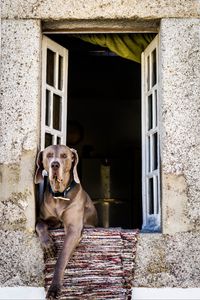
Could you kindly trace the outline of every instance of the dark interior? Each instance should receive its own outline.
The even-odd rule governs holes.
[[[77,38],[70,35],[53,34],[48,36],[52,39],[65,47],[69,50],[68,95],[68,122],[67,126],[68,130],[67,143],[70,147],[77,149],[80,159],[79,168],[82,184],[96,204],[99,215],[99,225],[106,227],[141,228],[142,222],[141,193],[141,65],[113,54],[107,49],[84,42]],[[109,193],[105,193],[105,188],[102,188],[102,171],[104,175],[110,172]]]

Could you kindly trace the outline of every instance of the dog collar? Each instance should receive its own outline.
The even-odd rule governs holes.
[[[58,198],[66,198],[64,199],[69,200],[71,199],[67,198],[67,194],[75,187],[76,183],[74,180],[73,180],[67,188],[62,192],[53,192],[52,188],[51,187],[49,182],[48,184],[49,192],[51,193],[53,197]]]

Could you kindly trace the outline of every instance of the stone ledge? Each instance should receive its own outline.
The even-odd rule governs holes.
[[[133,288],[132,291],[132,299],[137,300],[146,300],[150,299],[159,300],[174,300],[178,299],[182,300],[186,300],[193,299],[191,300],[199,299],[200,292],[200,288],[190,288],[186,289],[180,288]]]
[[[190,299],[195,300],[199,300],[200,288],[187,289],[175,288],[164,288],[160,289],[144,288],[132,288],[132,299],[137,300],[146,300],[151,299],[158,300],[156,299],[163,300],[188,300]],[[0,300],[45,300],[45,291],[43,287],[6,287],[4,288],[0,288]]]
[[[44,300],[45,298],[45,291],[43,287],[23,287],[19,286],[21,287],[8,287],[0,288],[0,300]]]

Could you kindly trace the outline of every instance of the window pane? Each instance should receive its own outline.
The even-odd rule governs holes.
[[[158,144],[157,137],[157,133],[155,133],[154,135],[153,133],[152,140],[152,148],[153,150],[152,157],[153,155],[152,160],[152,170],[156,170],[158,167],[158,148],[157,150],[158,145],[157,142]]]
[[[60,146],[61,142],[61,137],[57,137],[57,144],[59,144]]]
[[[63,89],[63,57],[59,55],[59,59],[58,72],[58,89],[61,90]]]
[[[57,130],[61,130],[61,97],[55,94],[53,96],[53,128]]]
[[[49,133],[45,133],[45,147],[47,147],[53,144],[53,136]]]
[[[55,62],[55,52],[54,52],[49,49],[47,49],[47,84],[52,85],[50,86],[54,86],[54,78]]]
[[[153,118],[152,113],[153,106],[152,103],[152,93],[149,97],[148,95],[148,130],[152,129],[152,124],[153,126],[152,122],[153,124],[152,120],[152,116]]]
[[[48,90],[46,90],[46,105],[45,120],[45,125],[50,126],[50,91]]]
[[[157,90],[155,90],[155,95],[154,93],[155,97],[155,111],[154,118],[155,128],[158,124],[156,123],[158,123],[157,121],[158,119],[158,115],[157,100]]]
[[[157,82],[157,75],[156,60],[156,48],[152,53],[152,88]]]
[[[153,185],[153,178],[149,178],[148,185],[148,192],[149,208],[149,214],[154,214],[154,200]]]
[[[148,136],[147,141],[147,164],[148,170],[146,171],[151,172],[151,149],[150,136]]]
[[[159,190],[160,188],[158,184],[158,176],[156,181],[157,195],[157,205],[156,214],[160,213],[159,212]]]
[[[148,55],[147,60],[147,88],[149,92],[150,89],[150,58]]]

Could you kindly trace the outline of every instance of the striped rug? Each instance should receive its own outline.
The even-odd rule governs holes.
[[[126,300],[131,299],[131,284],[134,274],[134,262],[136,251],[136,247],[138,231],[136,230],[124,230],[120,228],[91,228],[89,229],[84,229],[81,241],[80,242],[68,264],[65,273],[62,294],[60,299],[65,300],[69,299],[86,300],[103,300],[107,299],[112,300]],[[47,259],[45,263],[45,288],[48,289],[52,279],[53,271],[57,256],[53,259]],[[63,245],[64,233],[63,229],[52,230],[51,235],[59,252]]]

